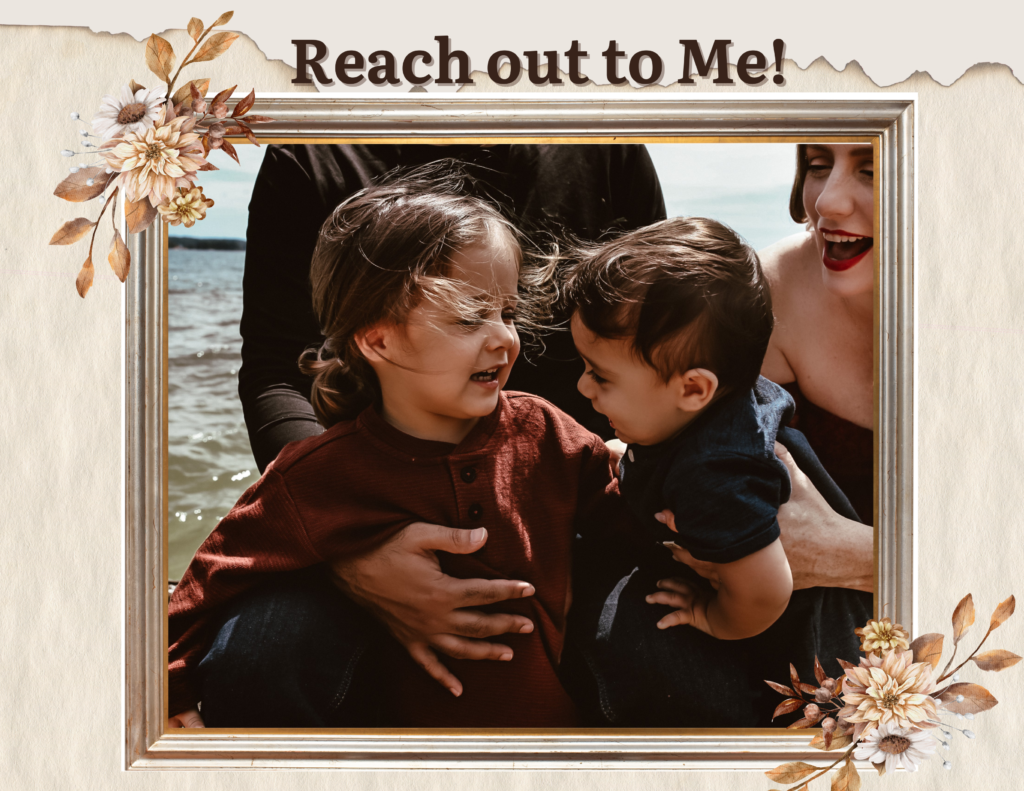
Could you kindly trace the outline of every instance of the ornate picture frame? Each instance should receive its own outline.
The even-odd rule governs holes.
[[[576,95],[499,94],[370,96],[272,95],[258,97],[253,111],[276,119],[260,127],[262,142],[426,142],[430,141],[559,142],[868,142],[876,148],[875,504],[875,617],[888,616],[915,634],[914,385],[915,94],[751,95],[584,93]],[[165,730],[167,633],[167,241],[164,224],[132,236],[125,319],[125,466],[124,613],[125,767],[132,769],[200,769],[258,767],[382,769],[418,768],[752,769],[819,756],[803,731],[778,729],[663,730],[633,729],[423,731],[419,730]]]

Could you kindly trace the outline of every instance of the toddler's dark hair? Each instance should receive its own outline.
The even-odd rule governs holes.
[[[487,295],[468,295],[458,282],[449,277],[450,261],[455,252],[489,240],[504,246],[520,266],[522,255],[518,232],[490,202],[470,194],[472,186],[466,173],[453,160],[443,160],[412,170],[394,171],[339,205],[321,229],[311,265],[313,307],[326,341],[317,349],[308,349],[299,360],[301,371],[313,376],[311,402],[319,421],[326,427],[352,417],[380,399],[380,383],[354,341],[357,333],[383,320],[400,324],[421,301],[429,299],[455,318],[476,318]],[[528,289],[522,288],[518,312],[529,327],[534,323]]]
[[[725,224],[706,218],[671,218],[620,236],[604,244],[581,247],[571,254],[568,266],[563,267],[561,306],[568,316],[576,313],[584,326],[600,338],[631,339],[634,352],[667,382],[673,374],[699,367],[710,370],[718,376],[720,390],[752,388],[758,376],[773,328],[771,297],[756,252]]]

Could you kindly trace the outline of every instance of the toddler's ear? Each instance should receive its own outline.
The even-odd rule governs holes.
[[[677,375],[679,392],[679,408],[688,412],[696,412],[708,405],[718,390],[718,378],[712,371],[701,368],[694,368]]]
[[[362,355],[371,363],[385,360],[391,339],[386,327],[380,323],[355,333],[354,339]]]

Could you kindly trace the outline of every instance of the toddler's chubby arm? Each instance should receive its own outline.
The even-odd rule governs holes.
[[[662,619],[657,626],[662,629],[677,625],[689,624],[718,639],[733,640],[751,637],[763,632],[779,618],[788,604],[793,588],[792,575],[780,539],[776,540],[767,546],[731,563],[714,564],[718,582],[715,594],[709,597],[679,580],[664,580],[658,584],[662,590],[647,597],[648,602],[668,605],[677,609]]]

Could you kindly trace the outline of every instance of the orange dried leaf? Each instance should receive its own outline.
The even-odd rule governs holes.
[[[222,141],[221,149],[226,153],[240,165],[240,161],[237,152],[233,145],[226,139]]]
[[[201,20],[196,17],[192,17],[188,23],[187,30],[192,39],[197,42],[199,41],[205,28]]]
[[[803,762],[788,762],[764,773],[768,778],[774,782],[785,785],[795,783],[816,772],[820,768]]]
[[[237,88],[237,85],[236,85],[218,92],[211,103],[213,105],[224,104]]]
[[[67,222],[54,234],[49,243],[51,245],[67,245],[75,243],[84,237],[92,227],[96,226],[96,222],[80,217]]]
[[[980,669],[987,671],[995,671],[997,672],[1012,666],[1021,661],[1022,657],[1006,650],[996,649],[974,656],[972,659]]]
[[[772,718],[773,720],[776,718],[785,714],[791,713],[801,708],[805,705],[804,701],[798,698],[789,698],[778,705],[774,711]]]
[[[126,280],[130,264],[130,254],[120,235],[119,231],[115,230],[111,242],[111,246],[108,259],[112,269],[122,283]]]
[[[971,683],[953,683],[937,695],[933,695],[945,704],[945,710],[957,714],[975,714],[993,708],[998,702],[990,692],[979,685]],[[964,696],[961,702],[956,699],[960,696]]]
[[[789,687],[772,681],[765,680],[765,683],[778,693],[791,697],[798,697],[798,693]]]
[[[835,732],[831,734],[831,743],[826,743],[826,734],[822,733],[815,736],[810,743],[810,746],[816,749],[827,751],[837,750],[849,746],[852,742],[852,737],[848,735]]]
[[[102,194],[108,182],[115,174],[106,174],[104,166],[95,166],[80,170],[76,173],[70,175],[61,182],[54,191],[54,195],[70,202],[84,202],[92,199]],[[94,182],[91,186],[86,182],[91,180]]]
[[[154,220],[158,213],[147,198],[134,202],[125,202],[125,216],[129,233],[139,233],[145,230]]]
[[[988,631],[990,632],[1006,621],[1013,613],[1015,609],[1015,599],[1012,594],[1009,598],[1000,603],[994,612],[991,619]]]
[[[877,771],[879,776],[884,776],[886,772],[885,763],[883,760],[881,763],[873,764],[874,767]]]
[[[260,115],[250,115],[245,117],[245,121],[250,124],[259,123],[265,123],[272,122],[276,120],[271,117]]]
[[[917,637],[910,645],[910,650],[912,651],[915,663],[925,662],[929,662],[935,669],[941,659],[944,637],[941,633],[929,633]]]
[[[795,667],[791,662],[790,667],[791,682],[794,689],[799,689],[800,681],[799,676]]]
[[[799,691],[813,697],[817,690],[817,687],[807,684],[800,682],[797,687]]]
[[[190,62],[192,63],[212,60],[226,52],[227,50],[238,37],[237,33],[221,32],[213,35],[205,42]]]
[[[209,88],[210,78],[201,78],[188,82],[176,91],[172,99],[175,104],[185,107],[192,107],[197,94],[201,98]]]
[[[952,617],[953,633],[954,645],[958,644],[962,637],[975,620],[975,611],[973,603],[972,595],[968,593],[957,606]]]
[[[234,11],[229,11],[220,15],[214,22],[211,26],[211,28],[225,24],[230,21],[233,16]]]
[[[241,133],[249,140],[249,142],[258,147],[259,143],[255,135],[250,128],[246,125],[240,123],[238,128]]]
[[[76,279],[76,288],[80,297],[84,298],[86,294],[93,284],[94,268],[92,263],[91,256],[88,256]]]
[[[169,82],[174,62],[174,56],[173,49],[169,42],[153,33],[148,40],[146,46],[145,55],[147,67],[165,82]]]
[[[250,110],[251,110],[255,102],[255,92],[253,88],[250,93],[237,103],[232,112],[231,117],[236,118],[242,116]]]
[[[806,729],[812,727],[815,723],[805,717],[787,726],[788,729]]]
[[[814,657],[814,675],[820,687],[828,676],[826,674],[817,656]]]
[[[857,666],[841,658],[837,658],[838,663],[843,670],[848,670]]]
[[[129,86],[133,94],[139,90],[144,90],[144,87],[135,80],[131,78]]]
[[[833,778],[831,787],[832,791],[859,791],[861,784],[861,780],[858,772],[854,764],[848,758],[846,763],[842,766]]]

